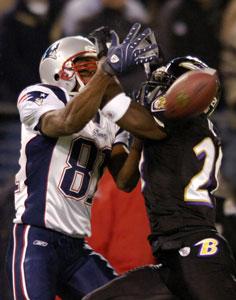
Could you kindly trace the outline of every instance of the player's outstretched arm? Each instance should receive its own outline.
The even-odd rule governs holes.
[[[91,79],[81,91],[69,102],[67,104],[63,109],[50,111],[44,114],[41,118],[41,131],[46,135],[51,137],[55,137],[67,135],[80,131],[93,117],[97,112],[105,93],[108,86],[113,79],[105,72],[101,66],[104,61],[100,61],[98,65],[97,71]]]
[[[145,138],[159,140],[165,138],[166,134],[161,128],[158,124],[155,119],[147,109],[138,103],[134,101],[129,97],[125,95],[125,93],[121,92],[103,106],[102,110],[101,110],[104,115],[112,121],[118,124],[122,128],[128,131],[138,138]]]
[[[138,103],[131,101],[129,106],[127,110],[123,116],[117,121],[117,124],[122,128],[130,132],[135,136],[141,138],[145,138],[159,140],[163,139],[167,136],[165,132],[163,131],[149,111]]]
[[[124,40],[120,45],[118,35],[113,31],[104,30],[104,28],[99,28],[93,35],[97,45],[100,45],[97,51],[103,53],[107,52],[107,56],[102,66],[105,71],[106,72],[115,78],[120,75],[127,72],[128,70],[136,65],[159,60],[159,48],[154,38],[153,40],[153,33],[150,28],[145,29],[144,31],[140,33],[141,24],[135,23]],[[121,91],[117,91],[115,94],[110,93],[110,97],[104,97],[101,106],[103,114],[124,129],[131,132],[134,135],[141,138],[160,139],[164,138],[166,135],[160,128],[152,116],[150,112],[140,105],[134,102]],[[111,37],[111,45],[107,50],[105,43]],[[106,36],[110,33],[110,37]]]
[[[166,134],[161,128],[153,117],[149,110],[144,107],[140,104],[135,102],[122,91],[122,88],[117,81],[113,79],[109,84],[102,101],[101,106],[101,112],[109,119],[113,122],[118,124],[122,128],[131,133],[135,136],[142,139],[142,138],[157,139],[157,140],[165,138]]]

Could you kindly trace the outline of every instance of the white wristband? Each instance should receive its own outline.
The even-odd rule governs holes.
[[[103,115],[109,119],[114,123],[121,119],[128,109],[130,105],[131,101],[131,98],[125,95],[125,93],[121,93],[117,95],[105,105],[101,111]]]

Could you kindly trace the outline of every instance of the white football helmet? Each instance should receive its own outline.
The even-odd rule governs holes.
[[[75,88],[77,81],[81,89],[85,84],[81,75],[80,76],[80,72],[86,70],[91,71],[95,71],[97,67],[96,59],[97,57],[95,45],[91,41],[84,37],[80,36],[69,36],[61,39],[53,43],[45,52],[40,62],[39,69],[40,76],[42,83],[54,85],[65,88],[69,93]],[[84,61],[78,62],[78,59],[84,57],[90,57],[94,58],[94,61]],[[76,67],[74,64],[75,60],[77,60]]]

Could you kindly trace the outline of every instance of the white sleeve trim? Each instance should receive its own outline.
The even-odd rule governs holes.
[[[114,98],[108,102],[101,111],[104,116],[114,123],[121,119],[127,111],[129,107],[131,102],[131,98],[125,95],[125,93],[121,93],[117,95]]]

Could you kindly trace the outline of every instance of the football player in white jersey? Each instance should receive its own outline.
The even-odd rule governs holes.
[[[130,37],[137,39],[138,29],[134,25],[125,43],[115,46],[114,49],[119,51],[98,62],[94,44],[86,38],[79,36],[63,38],[52,44],[46,51],[40,63],[40,75],[42,82],[25,88],[19,96],[17,105],[22,123],[20,164],[20,169],[16,176],[15,206],[16,212],[13,222],[13,231],[8,253],[8,272],[14,300],[53,300],[56,294],[65,299],[79,299],[84,295],[115,277],[116,273],[103,257],[93,251],[86,243],[84,238],[91,235],[90,217],[92,201],[98,181],[106,165],[115,179],[125,175],[121,170],[127,156],[128,134],[120,129],[114,122],[121,118],[128,107],[126,97],[112,75],[121,74],[134,65],[139,63],[139,53],[134,51],[136,47],[131,47]],[[121,104],[115,115],[109,116],[109,111],[102,112],[99,108],[104,98],[116,97],[117,93],[121,100]],[[145,131],[149,128],[150,136],[157,125],[146,111]],[[149,30],[138,36],[140,41],[150,34]],[[139,50],[141,55],[146,50],[154,49],[157,45],[153,45],[149,48]],[[133,120],[134,128],[139,127],[137,120]],[[134,110],[138,109],[134,102]]]

